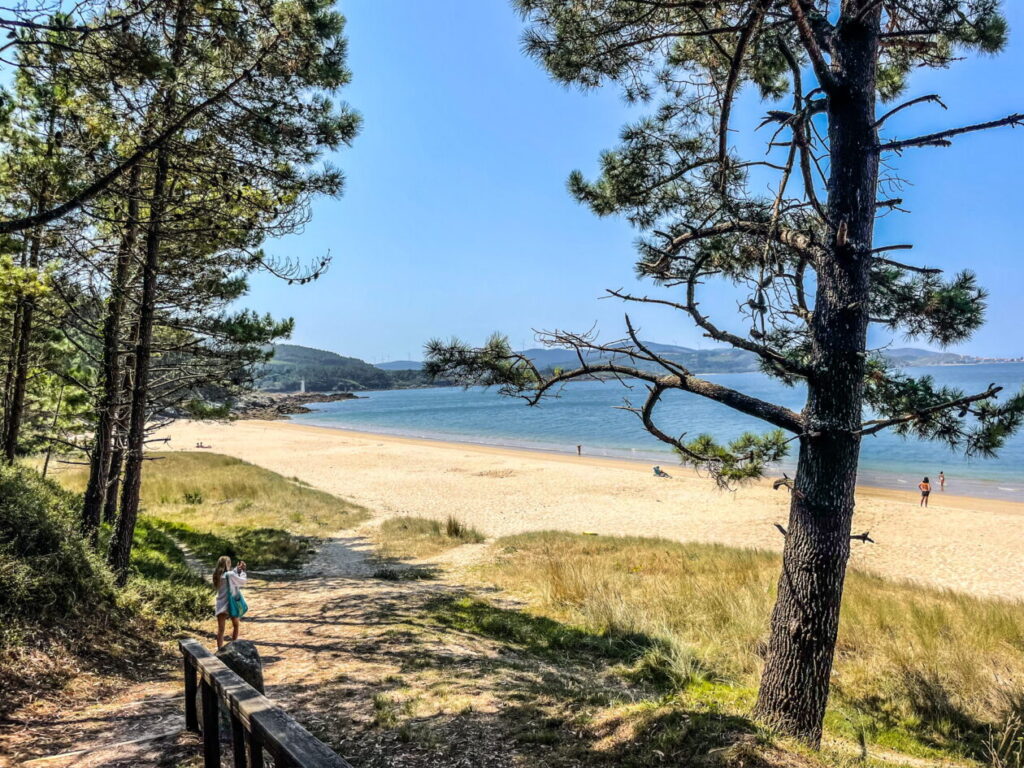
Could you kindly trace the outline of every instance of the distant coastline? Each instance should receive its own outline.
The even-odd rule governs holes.
[[[255,377],[258,391],[275,393],[374,391],[450,387],[454,382],[432,380],[422,369],[422,361],[400,360],[370,364],[358,358],[342,356],[334,352],[290,344],[279,344],[269,349],[274,355]],[[644,341],[658,355],[699,375],[708,376],[733,373],[748,373],[761,371],[760,361],[754,353],[729,348],[699,349]],[[1024,357],[981,357],[913,348],[889,348],[878,352],[899,368],[930,366],[954,367],[993,364],[1024,363]],[[579,365],[579,359],[574,351],[557,348],[532,348],[521,352],[541,370],[549,372],[557,368],[570,369]],[[662,370],[658,363],[634,360],[633,364],[649,370]],[[585,361],[608,360],[608,355],[583,354]]]

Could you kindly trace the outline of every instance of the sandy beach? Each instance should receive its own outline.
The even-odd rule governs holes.
[[[442,518],[452,514],[492,537],[528,531],[553,529],[616,535],[660,536],[683,541],[701,541],[781,551],[782,537],[773,525],[787,523],[788,491],[773,491],[767,481],[731,492],[718,491],[710,481],[678,467],[667,467],[672,479],[653,478],[649,465],[634,462],[404,438],[299,425],[286,422],[242,421],[231,424],[179,422],[164,431],[170,450],[192,450],[200,440],[217,452],[237,457],[359,503],[380,517],[406,514]],[[905,579],[979,595],[1018,600],[1024,597],[1024,504],[935,493],[927,510],[920,509],[916,492],[861,487],[854,522],[855,532],[869,531],[876,544],[853,542],[852,566],[892,578]]]

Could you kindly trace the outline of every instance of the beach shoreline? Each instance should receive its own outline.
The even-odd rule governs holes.
[[[574,452],[575,446],[560,448],[554,445],[509,441],[461,439],[446,434],[412,433],[402,430],[383,429],[379,431],[357,429],[312,421],[304,413],[301,419],[287,418],[285,422],[300,427],[337,431],[357,436],[373,435],[391,439],[419,441],[442,445],[458,445],[570,458],[575,461],[581,458]],[[1024,510],[1024,498],[1020,501],[1008,497],[1007,491],[1018,491],[998,485],[1010,481],[987,478],[964,477],[957,475],[951,479],[949,490],[939,492],[945,497],[960,497],[976,501],[984,500],[1017,504]],[[677,457],[670,452],[631,455],[623,455],[627,452],[614,453],[604,448],[583,447],[582,457],[602,461],[619,461],[642,466],[649,470],[658,464],[672,473],[688,473],[696,477],[701,475],[690,468],[679,465]],[[885,473],[874,468],[861,466],[857,488],[865,492],[910,492],[916,496],[916,487],[919,477],[904,481],[896,472]],[[795,455],[792,462],[769,468],[767,482],[784,473],[795,474]],[[937,479],[933,484],[938,492]],[[970,491],[960,492],[966,486]],[[310,413],[314,419],[316,411]]]
[[[787,525],[789,499],[787,490],[772,491],[770,479],[731,491],[722,491],[692,470],[664,465],[672,480],[654,478],[649,462],[390,435],[277,421],[251,420],[232,424],[181,421],[162,431],[170,450],[194,450],[196,442],[360,503],[380,517],[408,514],[444,519],[450,513],[493,537],[540,530],[661,537],[780,551],[784,539],[774,525]],[[1024,550],[1024,503],[933,492],[929,510],[919,509],[917,492],[858,486],[854,533],[869,531],[876,544],[853,543],[852,566],[888,577],[1015,601],[1024,596],[1024,573],[1018,554]]]

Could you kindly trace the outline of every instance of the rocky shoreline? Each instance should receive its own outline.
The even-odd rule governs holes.
[[[317,393],[283,393],[253,392],[240,399],[232,410],[237,419],[280,420],[290,415],[312,412],[306,405],[312,403],[327,403],[359,398],[351,392]]]

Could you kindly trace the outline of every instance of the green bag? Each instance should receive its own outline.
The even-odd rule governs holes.
[[[232,589],[232,585],[228,574],[225,572],[225,578],[228,578],[227,587],[228,613],[231,617],[238,618],[243,617],[248,610],[248,607],[241,590],[236,588],[237,592],[237,597]]]

